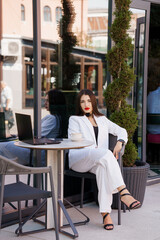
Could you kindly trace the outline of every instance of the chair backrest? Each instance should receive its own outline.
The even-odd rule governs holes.
[[[112,152],[113,151],[115,146],[117,142],[117,136],[115,136],[111,134],[109,134],[109,148]]]
[[[28,174],[32,174],[47,173],[51,170],[50,169],[49,167],[40,167],[36,168],[34,167],[30,167],[24,166],[16,162],[17,158],[11,159],[9,159],[0,155],[0,175],[11,175]]]
[[[37,213],[42,210],[42,209],[46,203],[47,198],[52,197],[53,215],[55,227],[56,239],[59,240],[58,233],[57,213],[56,204],[54,186],[51,166],[47,167],[27,167],[15,162],[16,158],[11,160],[4,157],[0,155],[0,230],[2,225],[2,209],[3,203],[18,202],[18,214],[16,213],[17,216],[19,216],[19,226],[15,232],[17,235],[22,234],[37,232],[37,230],[28,231],[22,232],[22,228],[25,223],[29,220],[38,215]],[[15,183],[7,184],[5,186],[5,175],[18,175],[21,174],[30,174],[39,175],[45,184],[41,187],[38,181],[34,187],[28,185],[22,181],[17,180]],[[37,207],[34,207],[32,214],[26,217],[24,222],[22,221],[21,206],[20,202],[23,201],[33,200],[37,199],[36,203]],[[47,191],[47,186],[48,180],[50,183],[51,191]],[[47,217],[45,217],[45,228],[41,229],[42,232],[46,229],[47,223]],[[32,206],[27,214],[32,210]],[[42,202],[40,201],[41,197],[43,200]],[[45,175],[45,178],[41,175]],[[47,173],[49,178],[47,178]],[[45,189],[42,188],[45,186]],[[14,215],[13,218],[14,220]]]
[[[159,124],[160,126],[160,114],[147,114],[147,124],[150,124],[153,125],[151,124],[155,125],[154,124],[158,125]]]

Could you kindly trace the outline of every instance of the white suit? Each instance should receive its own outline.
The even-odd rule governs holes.
[[[118,137],[118,139],[122,139],[127,143],[127,133],[125,129],[120,127],[116,124],[107,119],[105,116],[94,117],[98,127],[98,139],[96,144],[95,133],[92,124],[85,115],[83,116],[71,116],[69,120],[68,137],[70,138],[72,133],[78,133],[78,132],[82,133],[82,137],[87,140],[90,140],[94,142],[92,146],[81,149],[75,149],[69,151],[69,164],[70,168],[76,171],[81,172],[85,172],[89,171],[96,174],[97,185],[99,190],[98,197],[100,209],[100,212],[111,212],[112,197],[112,193],[120,186],[125,185],[123,180],[119,166],[116,159],[113,154],[108,148],[109,143],[108,141],[109,133],[110,133]]]

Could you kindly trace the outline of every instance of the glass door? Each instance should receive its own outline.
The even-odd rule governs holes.
[[[143,144],[143,105],[144,92],[143,90],[144,82],[144,64],[145,58],[144,60],[145,42],[145,17],[141,17],[137,19],[135,39],[135,67],[136,81],[134,89],[134,97],[135,95],[134,102],[134,107],[137,113],[138,121],[138,126],[137,130],[135,134],[135,140],[138,150],[138,156],[141,160],[142,158]],[[145,16],[145,12],[144,10],[144,14]]]
[[[150,21],[149,49],[148,70],[148,78],[147,91],[148,95],[147,100],[147,151],[147,161],[150,165],[150,173],[149,177],[153,179],[154,178],[159,178],[160,176],[160,144],[159,146],[160,138],[160,83],[160,36],[159,32],[160,26],[160,17],[159,19],[160,11],[160,1],[159,4],[151,4]]]
[[[133,0],[131,4],[132,18],[132,22],[131,24],[132,28],[135,27],[134,36],[134,44],[135,48],[134,59],[134,65],[136,77],[136,80],[135,85],[132,92],[132,103],[137,113],[138,119],[138,127],[134,137],[134,142],[136,143],[138,150],[138,156],[141,161],[146,161],[146,109],[147,87],[148,60],[148,50],[149,28],[149,23],[150,7],[150,3],[148,2],[138,0]]]

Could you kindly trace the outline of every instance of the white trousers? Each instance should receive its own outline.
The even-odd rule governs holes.
[[[122,176],[119,165],[116,158],[114,157],[113,153],[109,150],[100,149],[96,148],[98,149],[89,149],[88,155],[86,158],[82,159],[74,164],[73,163],[72,169],[75,171],[80,172],[84,172],[89,171],[95,174],[96,174],[96,178],[98,189],[98,193],[99,211],[102,213],[108,212],[109,213],[111,212],[112,198],[112,194],[116,191],[117,193],[117,188],[123,185],[125,185]]]

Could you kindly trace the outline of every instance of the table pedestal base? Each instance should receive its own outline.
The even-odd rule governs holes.
[[[74,238],[78,237],[78,233],[75,227],[76,226],[84,225],[90,221],[90,220],[85,214],[72,204],[68,201],[65,198],[64,201],[66,201],[69,205],[75,209],[86,218],[85,219],[84,221],[75,222],[73,223],[65,207],[64,206],[64,205],[60,200],[58,201],[59,205],[61,208],[68,222],[68,224],[66,224],[60,227],[60,232],[65,234],[73,238]],[[61,229],[67,227],[71,227],[71,228],[73,232],[73,234],[67,232]]]
[[[58,151],[49,150],[47,153],[47,165],[52,167],[53,171],[53,176],[55,189],[59,190],[55,193],[56,199],[58,199],[58,207],[57,205],[58,213],[58,223],[59,231],[64,234],[74,238],[78,237],[78,233],[75,227],[75,225],[80,225],[85,224],[89,222],[89,218],[84,214],[77,208],[67,201],[67,202],[84,216],[85,216],[86,220],[81,222],[73,223],[63,203],[63,180],[64,182],[63,175],[64,161],[64,157],[63,150],[56,150]],[[47,201],[47,228],[51,228],[54,227],[53,224],[53,216],[52,211],[50,211],[52,204],[49,198]],[[73,234],[63,230],[64,227],[69,227],[73,230]],[[63,213],[66,218],[68,224],[63,225]],[[50,190],[50,187],[48,183],[48,190]]]

